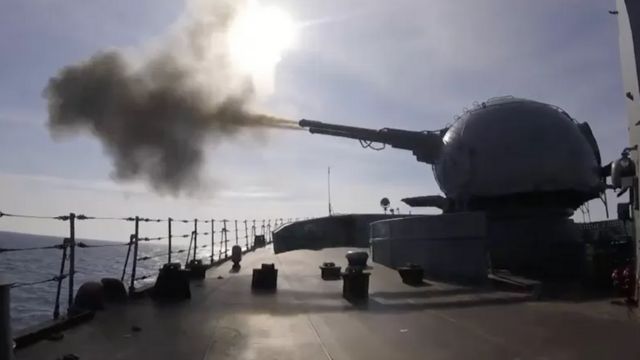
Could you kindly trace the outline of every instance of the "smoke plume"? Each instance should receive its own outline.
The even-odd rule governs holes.
[[[171,34],[152,50],[147,49],[142,56],[139,52],[132,54],[116,50],[100,52],[83,62],[65,67],[49,80],[44,92],[48,105],[50,131],[54,136],[88,131],[100,140],[113,162],[115,178],[123,180],[140,179],[149,183],[157,192],[177,194],[200,186],[205,145],[229,139],[242,130],[248,128],[295,128],[296,124],[288,120],[250,112],[246,109],[255,95],[251,83],[244,77],[234,72],[229,59],[226,32],[238,9],[237,2],[230,0],[211,2],[192,2],[190,8]]]

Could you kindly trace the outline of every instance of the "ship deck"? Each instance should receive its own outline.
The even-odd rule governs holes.
[[[192,300],[174,304],[157,304],[149,299],[136,300],[125,306],[117,306],[98,313],[92,321],[66,331],[61,341],[42,341],[17,352],[16,359],[54,359],[66,354],[74,354],[81,359],[341,359],[635,359],[640,358],[640,325],[636,317],[627,313],[627,309],[610,305],[608,301],[574,302],[553,302],[533,301],[528,294],[504,292],[431,282],[421,288],[404,285],[395,271],[373,263],[368,305],[354,306],[341,297],[342,281],[322,281],[318,267],[325,260],[344,265],[346,249],[327,249],[320,251],[295,251],[275,256],[268,247],[245,255],[240,272],[232,273],[228,264],[209,270],[206,279],[192,282]],[[278,291],[273,294],[255,294],[250,291],[251,269],[265,262],[273,262],[279,270]],[[133,332],[134,325],[142,330]]]

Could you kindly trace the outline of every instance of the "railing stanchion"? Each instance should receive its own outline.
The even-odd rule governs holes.
[[[228,256],[228,238],[227,231],[228,233],[227,224],[228,220],[224,219],[223,222],[224,241],[224,254],[225,252],[224,258],[226,259]]]
[[[194,262],[197,258],[197,238],[198,232],[197,234],[198,229],[197,224],[198,226],[198,219],[194,219],[193,241],[193,256],[192,260],[194,260]]]
[[[267,225],[267,243],[270,243],[272,239],[271,226],[271,219],[269,219]]]
[[[234,224],[235,238],[235,245],[238,245],[238,221],[236,220],[234,220]]]
[[[215,232],[216,234],[215,227],[215,220],[211,219],[211,265],[213,265],[213,256],[215,253]]]
[[[133,259],[130,282],[129,293],[130,296],[133,296],[135,291],[135,282],[137,266],[138,251],[139,239],[139,218],[137,215],[135,218],[135,228],[133,249]]]
[[[135,236],[135,234],[131,234],[129,240],[127,251],[124,264],[121,278],[121,282],[125,283],[124,282],[124,280],[126,273],[126,271],[128,263],[130,257],[131,249],[133,244],[133,240]]]
[[[60,267],[59,276],[57,281],[56,296],[54,307],[53,318],[58,320],[60,313],[60,300],[63,277],[67,254],[68,240],[66,237],[63,241],[63,245],[62,250],[63,250],[62,255]]]
[[[170,216],[168,219],[168,258],[167,263],[171,263],[172,257],[172,219]]]
[[[191,232],[189,240],[189,244],[186,257],[184,266],[187,267],[189,263],[189,259],[191,255],[191,251],[194,235],[194,234],[195,233]]]
[[[75,213],[70,213],[69,216],[70,233],[69,242],[69,258],[68,291],[68,307],[67,311],[69,312],[73,304],[74,296],[74,286],[75,264],[75,245],[76,247],[75,238],[75,221],[76,217]]]
[[[223,226],[222,224],[222,228],[220,232],[220,245],[218,257],[218,261],[222,259],[222,255],[224,239],[225,230],[224,225],[225,224],[224,220],[222,220]]]
[[[249,244],[248,227],[248,223],[246,219],[242,222],[244,222],[245,234],[246,250],[249,250]]]
[[[10,289],[12,284],[0,274],[0,358],[3,359],[11,360],[15,359],[13,348],[13,338],[11,333],[10,310]]]
[[[253,245],[255,248],[255,244],[256,228],[256,221],[254,218],[252,221],[252,237]]]
[[[266,235],[265,230],[265,222],[267,222],[263,219],[262,221],[261,230],[262,235]]]

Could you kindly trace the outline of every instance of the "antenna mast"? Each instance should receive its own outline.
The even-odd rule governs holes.
[[[328,175],[327,179],[328,191],[328,210],[329,216],[332,216],[331,194],[331,168],[329,165],[327,175]]]

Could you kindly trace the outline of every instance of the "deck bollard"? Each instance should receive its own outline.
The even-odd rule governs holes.
[[[14,360],[13,339],[11,334],[10,317],[10,289],[12,284],[4,277],[0,276],[0,359]]]
[[[203,264],[201,259],[194,259],[190,260],[186,267],[189,272],[189,276],[194,279],[204,279],[206,276],[206,272],[208,268],[208,266],[204,264]]]
[[[181,300],[190,299],[191,297],[190,285],[187,272],[182,270],[180,263],[170,263],[163,266],[157,278],[152,292],[152,296],[154,299],[165,300]]]
[[[353,303],[360,302],[366,302],[368,299],[369,281],[370,273],[364,272],[367,267],[368,253],[365,251],[349,251],[346,256],[348,261],[348,265],[345,270],[341,275],[343,282],[343,298]]]
[[[361,269],[367,269],[367,261],[369,256],[366,251],[349,251],[346,256],[348,263],[348,268]]]
[[[254,238],[254,248],[258,248],[265,247],[266,245],[266,240],[264,235],[255,235]]]
[[[234,245],[232,248],[231,260],[232,260],[234,268],[239,267],[242,259],[242,249],[240,245]]]
[[[352,268],[341,274],[343,281],[343,298],[351,302],[364,302],[368,300],[369,281],[370,273],[363,272],[361,269],[356,269]]]
[[[321,272],[321,278],[324,280],[336,280],[340,279],[341,275],[341,268],[340,266],[336,266],[335,263],[331,262],[325,262],[320,266]]]
[[[251,286],[252,290],[266,291],[271,292],[275,292],[277,288],[277,280],[278,270],[276,269],[274,264],[269,264],[263,263],[261,268],[253,269],[252,283]]]
[[[424,270],[421,266],[416,264],[409,263],[404,266],[397,269],[398,272],[401,278],[403,283],[410,285],[415,286],[423,284]]]

